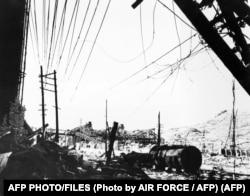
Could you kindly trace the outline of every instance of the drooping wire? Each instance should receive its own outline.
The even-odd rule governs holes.
[[[95,45],[95,43],[98,37],[103,25],[105,19],[109,8],[110,6],[111,0],[109,0],[108,4],[107,6],[103,17],[99,28],[97,33],[93,44],[87,60],[85,64],[84,69],[81,75],[77,85],[75,89],[75,91],[73,95],[71,100],[73,99],[74,95],[77,90],[80,83],[84,74],[90,59],[92,53]]]
[[[171,76],[172,76],[175,71],[176,73],[176,70],[179,70],[182,63],[191,56],[192,53],[188,54],[185,58],[183,58],[175,63],[176,64],[178,65],[173,69],[172,68],[169,74],[157,87],[145,100],[142,104],[133,111],[130,116],[134,115],[140,108],[141,110],[141,107],[149,101],[155,94],[165,83],[170,77]],[[200,50],[196,52],[196,53],[203,49],[205,48],[201,48]]]
[[[170,77],[178,68],[181,64],[179,63],[178,67],[177,65],[174,69],[172,69],[170,73],[160,84],[146,99],[143,103],[134,110],[130,115],[130,116],[134,115],[137,111],[141,109],[143,105],[145,105],[151,98],[162,86]]]
[[[196,55],[197,54],[199,54],[201,50],[205,49],[205,47],[202,48],[195,52],[193,52],[197,49],[200,44],[198,43],[190,52],[187,56],[179,60],[178,61],[168,65],[164,68],[152,74],[138,82],[139,83],[149,79],[157,75],[170,68],[171,68],[179,63],[183,63],[183,61]]]
[[[102,94],[108,91],[112,90],[123,83],[135,76],[139,74],[141,72],[147,68],[151,66],[161,59],[169,54],[178,48],[179,48],[180,45],[182,45],[197,35],[197,33],[193,35],[185,40],[180,44],[179,44],[166,52],[162,55],[154,60],[150,63],[145,66],[132,74],[127,77],[126,77],[120,81],[119,82],[108,89],[102,92],[101,94]]]
[[[118,59],[118,58],[113,56],[104,49],[101,45],[96,42],[96,46],[98,46],[105,55],[114,61],[118,62],[119,63],[129,63],[134,61],[141,57],[143,54],[143,52],[141,52],[137,55],[136,56],[126,60]],[[152,37],[151,42],[147,48],[145,50],[146,53],[153,45],[155,37],[155,15],[157,4],[157,2],[159,1],[155,0],[155,2],[153,10],[153,22],[152,27],[153,25],[152,32]],[[92,41],[87,41],[90,42]]]
[[[208,49],[206,51],[208,55],[212,62],[212,63],[216,69],[222,76],[225,80],[228,80],[226,77],[221,71],[213,59]]]

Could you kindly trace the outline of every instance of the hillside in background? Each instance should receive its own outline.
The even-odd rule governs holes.
[[[208,152],[216,152],[214,153],[220,152],[220,149],[225,147],[226,145],[228,149],[232,141],[231,136],[228,138],[230,127],[231,111],[225,111],[227,110],[221,112],[210,120],[206,122],[195,125],[191,127],[185,126],[187,127],[173,128],[169,129],[162,132],[162,136],[165,140],[168,145],[176,144],[189,145],[193,145],[197,147],[201,150],[205,147]],[[238,112],[237,116],[236,127],[236,143],[239,149],[245,150],[250,149],[250,114],[245,112]]]

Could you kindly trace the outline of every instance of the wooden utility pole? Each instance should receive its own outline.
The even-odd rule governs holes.
[[[116,122],[114,122],[113,125],[110,136],[110,140],[109,147],[107,154],[106,165],[109,165],[111,160],[111,155],[113,151],[113,147],[116,137],[116,133],[118,129],[118,123]]]
[[[56,128],[55,141],[58,142],[59,140],[59,125],[58,108],[59,110],[58,104],[58,100],[57,83],[56,73],[55,69],[53,73],[51,73],[43,75],[43,69],[41,65],[41,76],[40,74],[41,79],[41,83],[42,99],[42,121],[44,129],[45,129],[45,111],[44,104],[44,90],[52,92],[56,93],[55,94],[55,116]],[[47,84],[51,86],[54,86],[54,89],[52,90],[44,88],[44,84]],[[52,80],[54,80],[54,84],[49,83],[44,81],[44,78]],[[49,77],[49,76],[53,75],[53,78]],[[43,130],[43,134],[44,132],[46,130]]]
[[[107,150],[108,136],[108,119],[107,121],[108,117],[107,114],[108,116],[107,111],[107,100],[106,100],[105,115],[105,127],[106,125],[105,134],[105,138],[106,136],[105,141],[105,154],[107,157]]]
[[[202,135],[203,137],[202,138],[203,142],[202,147],[202,153],[205,153],[206,146],[205,143],[205,135],[206,131],[207,130],[203,129],[203,134]]]
[[[236,122],[235,107],[235,81],[233,81],[232,89],[233,97],[233,104],[232,119],[232,132],[233,130],[232,137],[232,147],[231,145],[233,152],[237,152],[235,151],[236,149],[234,148],[236,148],[235,133]]]
[[[42,66],[40,66],[40,70],[41,74],[40,72],[41,84],[41,88],[42,102],[42,131],[44,135],[45,127],[45,113],[44,98],[44,85],[43,76],[44,78],[43,74],[43,70]]]
[[[237,155],[236,148],[235,133],[236,122],[235,107],[235,81],[233,80],[232,90],[233,94],[233,109],[232,114],[233,112],[232,117],[233,132],[232,139],[232,147],[231,145],[233,153],[231,153],[235,156],[234,161],[234,165],[233,180],[235,180],[235,171],[236,159]]]
[[[158,114],[158,140],[157,141],[159,147],[161,143],[161,130],[160,117],[160,111]]]
[[[59,124],[58,109],[58,103],[57,88],[57,83],[56,72],[54,69],[54,83],[55,99],[55,106],[56,122],[56,130],[55,141],[58,142],[59,142]]]

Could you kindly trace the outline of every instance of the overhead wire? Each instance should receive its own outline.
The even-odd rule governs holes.
[[[144,64],[145,67],[147,64],[145,49],[144,42],[143,30],[142,19],[142,6],[140,3],[140,33],[141,39],[142,49]],[[146,75],[148,78],[148,70],[146,67]],[[148,83],[146,86],[146,92],[148,92]]]
[[[29,32],[30,30],[29,36],[30,38],[33,51],[33,53],[37,61],[38,64],[39,62],[38,57],[36,51],[35,53],[35,48],[32,34],[32,29],[30,28],[32,28],[30,24],[29,27]]]
[[[185,24],[195,31],[198,31],[196,29],[189,24],[178,15],[165,4],[161,1],[159,0],[158,1],[161,5],[167,9],[172,13],[180,20]]]
[[[181,59],[177,62],[174,63],[178,65],[173,69],[172,69],[168,75],[157,87],[145,100],[142,104],[133,111],[130,115],[130,117],[136,113],[139,109],[141,109],[142,106],[152,98],[155,94],[165,83],[176,70],[178,70],[182,63],[192,55],[192,53],[189,53],[187,56]],[[204,49],[205,48],[201,48],[200,50],[195,53],[199,52],[199,51]]]
[[[60,57],[62,52],[63,42],[64,33],[65,23],[65,16],[64,14],[64,19],[62,24],[61,33],[60,31],[59,45],[57,55],[58,58],[57,59],[56,65],[57,64],[56,70],[60,69],[59,68],[60,62]]]
[[[69,51],[68,53],[67,66],[69,61],[71,49],[74,35],[75,33],[75,29],[78,13],[80,1],[78,0],[78,4],[75,16],[74,24],[73,27],[72,34],[70,42]]]
[[[120,63],[129,63],[134,61],[141,57],[143,54],[143,52],[141,52],[137,55],[136,56],[129,59],[123,60],[113,56],[109,53],[97,42],[96,43],[96,44],[101,50],[105,55],[114,61]],[[146,49],[145,47],[145,52],[147,52],[153,45],[155,38],[155,15],[157,4],[157,0],[155,0],[155,2],[153,10],[153,14],[152,35],[151,41],[149,45],[148,45]],[[86,42],[92,42],[87,40],[86,40]]]
[[[36,38],[35,27],[33,16],[33,13],[31,9],[30,16],[30,21],[31,21],[29,25],[30,29],[31,34],[30,32],[30,34],[32,39],[31,39],[33,47],[34,47],[34,54],[36,57],[37,63],[40,64],[39,57],[39,53],[36,42]],[[31,7],[32,9],[32,6]]]
[[[180,44],[176,45],[176,46],[169,50],[159,57],[154,60],[153,61],[142,68],[138,70],[132,74],[127,77],[126,77],[120,81],[119,82],[108,89],[102,92],[101,94],[102,94],[108,91],[112,90],[118,86],[125,82],[131,78],[135,76],[147,68],[151,66],[161,59],[169,54],[178,48],[179,48],[180,45],[182,45],[197,35],[197,34],[198,33],[194,34],[185,40]]]
[[[218,60],[220,59],[218,58],[213,58],[215,59],[211,59],[211,61],[203,66],[199,68],[195,69],[187,69],[188,72],[200,71],[200,70],[204,69],[210,65],[214,63]]]
[[[152,46],[155,38],[155,15],[157,3],[159,1],[155,0],[155,2],[153,10],[153,27],[152,40],[150,46]]]
[[[48,43],[49,45],[48,41],[49,37],[49,32],[50,28],[49,30],[50,18],[50,0],[48,2],[48,6],[47,11],[48,9],[47,14],[47,23],[45,29],[46,27],[45,40],[45,59],[44,64],[46,60],[47,62],[48,54]]]
[[[86,19],[89,9],[91,2],[91,0],[89,0],[89,2],[87,8],[85,12],[84,18],[79,32],[78,36],[73,49],[69,59],[67,63],[66,69],[65,71],[65,75],[67,71],[67,70],[72,58],[78,43],[80,42],[78,42],[81,36],[82,31],[85,23]]]
[[[46,15],[45,17],[46,13],[45,15],[46,11],[46,0],[43,0],[42,13],[42,47],[43,55],[43,59],[42,59],[44,63],[45,57],[45,25]]]
[[[176,16],[177,15],[173,14],[174,18],[175,27],[176,31],[179,44],[180,44],[181,40],[180,41],[180,36],[177,23]],[[175,10],[174,1],[172,0],[173,13],[175,13]],[[180,60],[182,57],[182,49],[180,45]]]
[[[191,52],[192,44],[192,38],[190,41],[190,50]],[[192,36],[193,32],[191,28],[190,31],[190,36]]]
[[[145,66],[146,66],[147,63],[146,58],[145,50],[144,41],[143,31],[142,22],[142,9],[140,4],[140,32],[141,38],[142,48],[143,52],[142,50],[144,62]],[[147,72],[147,69],[146,70]]]
[[[66,37],[64,41],[63,47],[59,57],[57,69],[58,68],[60,67],[60,63],[62,58],[62,56],[64,52],[64,51],[68,38],[72,23],[73,17],[74,17],[77,5],[79,5],[77,2],[79,1],[76,1],[74,7],[70,21]]]
[[[86,41],[86,39],[88,35],[90,29],[93,22],[94,18],[96,14],[96,13],[99,3],[100,0],[98,0],[93,14],[91,18],[91,20],[86,33],[83,41],[79,51],[77,55],[76,59],[73,65],[73,68],[72,68],[70,73],[68,79],[69,80],[75,68],[76,64],[77,63],[79,58],[84,45]]]
[[[34,17],[33,26],[34,24],[35,37],[37,50],[39,65],[40,63],[40,59],[39,50],[40,52],[39,47],[38,32],[37,22],[36,11],[36,4],[34,0],[33,3],[34,1],[33,5]]]
[[[54,14],[53,18],[52,27],[51,37],[49,51],[49,56],[47,62],[47,73],[49,72],[49,68],[52,66],[50,66],[51,50],[53,46],[54,41],[54,37],[56,26],[57,11],[58,9],[58,0],[55,0],[54,10]]]
[[[206,52],[202,49],[205,49],[206,51],[207,47],[208,46],[204,46],[204,47],[195,52],[192,52],[191,48],[190,50],[190,54],[192,54],[188,57],[191,58],[192,58],[197,55],[201,53],[202,53]],[[185,63],[184,63],[182,67],[184,67],[183,71],[184,69],[184,74],[185,72],[187,76],[188,75]],[[189,81],[193,82],[193,80],[188,76]],[[197,46],[198,46],[201,44],[199,43]],[[180,68],[181,70],[181,67]]]
[[[109,0],[108,4],[107,6],[103,17],[99,28],[97,33],[93,44],[90,52],[86,62],[82,73],[79,80],[77,85],[75,89],[75,91],[73,95],[71,100],[73,99],[74,95],[77,90],[80,83],[84,74],[90,59],[92,53],[95,45],[95,43],[98,37],[103,25],[105,19],[109,8],[110,6],[111,0]]]
[[[169,78],[181,64],[180,63],[178,67],[177,65],[174,69],[172,69],[170,73],[160,84],[146,99],[142,104],[133,111],[130,115],[130,117],[136,113],[139,109],[141,109],[144,104],[149,101],[149,100],[161,87]]]
[[[139,83],[151,78],[161,73],[166,70],[171,68],[172,66],[177,65],[179,64],[177,63],[181,63],[188,58],[190,58],[197,54],[199,54],[201,50],[205,48],[204,46],[202,49],[201,49],[195,52],[194,52],[200,44],[199,43],[195,46],[197,47],[194,47],[192,51],[190,51],[190,53],[185,57],[184,57],[176,62],[173,63],[166,66],[164,66],[166,67],[152,74],[138,82]]]
[[[226,77],[221,71],[218,67],[214,60],[213,59],[210,53],[209,52],[208,48],[206,51],[209,57],[213,63],[214,66],[226,81],[227,80],[229,79],[227,78]]]
[[[174,18],[175,27],[177,35],[178,40],[179,44],[181,42],[179,32],[176,18],[176,14],[173,14]],[[177,71],[176,78],[175,78],[173,86],[172,91],[173,92],[175,85],[175,84],[177,80],[180,68],[180,66]],[[179,49],[180,51],[180,59],[182,59],[182,48],[180,45]],[[175,10],[174,1],[172,0],[173,13],[175,13]]]
[[[56,38],[56,42],[55,42],[52,56],[51,65],[54,61],[54,59],[56,50],[58,43],[59,37],[62,38],[63,38],[63,34],[62,34],[64,26],[63,23],[64,25],[66,13],[67,3],[69,1],[65,0],[63,9],[61,15],[61,17],[59,18],[61,18],[59,26],[58,31]],[[61,47],[59,46],[58,53],[59,53]],[[62,40],[60,38],[60,45],[61,45]],[[58,68],[57,66],[56,70]]]

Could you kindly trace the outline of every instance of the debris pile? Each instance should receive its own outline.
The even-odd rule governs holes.
[[[29,149],[21,151],[13,152],[9,158],[7,163],[5,167],[0,175],[1,178],[8,179],[74,179],[87,178],[92,175],[95,170],[89,166],[83,163],[82,159],[71,153],[71,155],[68,150],[62,148],[55,143],[50,141],[44,141],[37,144]]]
[[[12,153],[8,158],[8,160],[5,159],[5,165],[2,169],[2,172],[0,174],[0,179],[148,179],[148,176],[144,173],[140,167],[136,166],[129,166],[121,162],[116,158],[112,158],[108,167],[100,157],[100,160],[84,160],[84,155],[79,154],[76,150],[70,150],[61,147],[55,143],[50,141],[43,141],[28,149]]]

